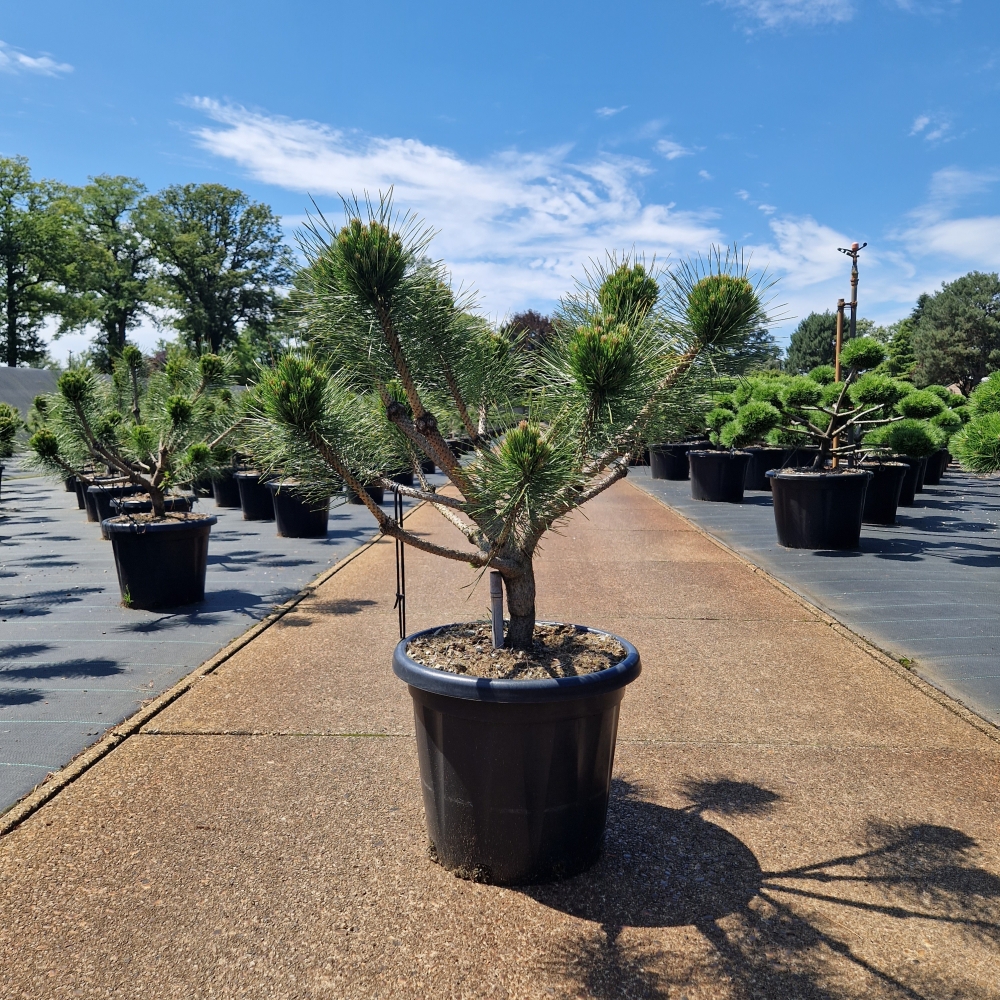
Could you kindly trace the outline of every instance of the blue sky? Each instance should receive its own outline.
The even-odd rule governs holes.
[[[178,0],[167,5],[125,3],[8,5],[0,29],[0,153],[27,155],[36,174],[79,184],[101,172],[139,176],[152,191],[170,183],[213,181],[241,187],[282,214],[291,234],[312,197],[336,213],[338,194],[395,187],[397,204],[415,210],[440,231],[434,245],[460,283],[478,290],[483,308],[495,317],[530,306],[548,310],[594,255],[633,247],[664,260],[736,240],[779,277],[778,297],[792,317],[833,306],[848,290],[848,264],[835,248],[867,239],[860,296],[862,314],[884,322],[906,315],[918,294],[973,268],[1000,269],[1000,8],[995,0],[675,0],[607,3],[231,3]],[[80,348],[79,338],[65,338],[55,353]],[[785,340],[795,320],[775,331]]]

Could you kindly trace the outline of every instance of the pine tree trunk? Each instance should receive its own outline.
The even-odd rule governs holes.
[[[504,576],[510,622],[504,641],[504,648],[528,650],[532,648],[535,619],[535,581],[532,563],[529,561],[523,571],[515,576]]]

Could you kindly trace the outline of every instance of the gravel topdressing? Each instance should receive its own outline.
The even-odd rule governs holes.
[[[486,623],[470,623],[443,627],[408,644],[406,653],[419,664],[451,673],[494,679],[536,680],[584,675],[609,668],[625,658],[626,652],[619,642],[605,634],[582,631],[571,625],[535,625],[533,650],[493,649],[491,627]]]

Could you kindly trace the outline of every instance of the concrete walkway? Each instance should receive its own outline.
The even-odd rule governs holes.
[[[604,626],[634,640],[645,669],[624,699],[605,852],[595,869],[561,884],[512,890],[459,881],[427,858],[409,695],[391,674],[393,547],[382,540],[345,563],[316,593],[224,662],[0,840],[0,997],[501,998],[755,998],[777,1000],[998,998],[1000,994],[1000,750],[996,730],[934,697],[926,685],[691,528],[652,497],[625,481],[586,508],[547,541],[538,566],[539,616]],[[480,616],[488,599],[467,568],[410,551],[410,628]],[[413,515],[414,526],[444,539],[455,531],[425,507]]]
[[[994,724],[1000,722],[1000,481],[967,475],[953,465],[939,486],[927,486],[911,507],[899,509],[895,526],[863,525],[860,550],[822,551],[785,549],[777,543],[771,493],[747,491],[743,504],[711,503],[691,499],[690,483],[649,479],[647,468],[633,468],[632,480],[842,622],[897,658],[911,660],[911,669]]]

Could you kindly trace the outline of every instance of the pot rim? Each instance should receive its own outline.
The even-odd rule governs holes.
[[[712,456],[733,457],[750,456],[750,452],[742,449],[720,449],[716,450],[698,449],[688,451],[688,456]]]
[[[206,527],[210,527],[218,522],[218,518],[211,514],[195,514],[182,521],[167,519],[157,521],[139,522],[132,521],[127,515],[121,515],[117,517],[104,520],[101,525],[107,532],[123,534],[127,533],[142,534],[153,532],[168,532],[173,531],[196,530]]]
[[[610,636],[620,643],[626,652],[625,658],[613,666],[594,673],[571,677],[530,680],[493,679],[454,674],[421,665],[407,655],[406,648],[410,641],[432,633],[445,626],[439,625],[413,633],[398,642],[393,653],[393,672],[408,685],[429,693],[470,701],[502,703],[544,703],[568,700],[606,693],[623,687],[638,677],[641,671],[639,651],[626,640],[606,630],[573,624],[574,629]],[[569,623],[538,621],[537,625],[564,625]]]
[[[791,480],[798,480],[807,479],[820,480],[825,479],[833,481],[862,476],[871,478],[872,472],[866,469],[854,467],[836,471],[828,469],[818,471],[809,469],[775,469],[766,471],[765,476],[772,478],[786,477]]]

